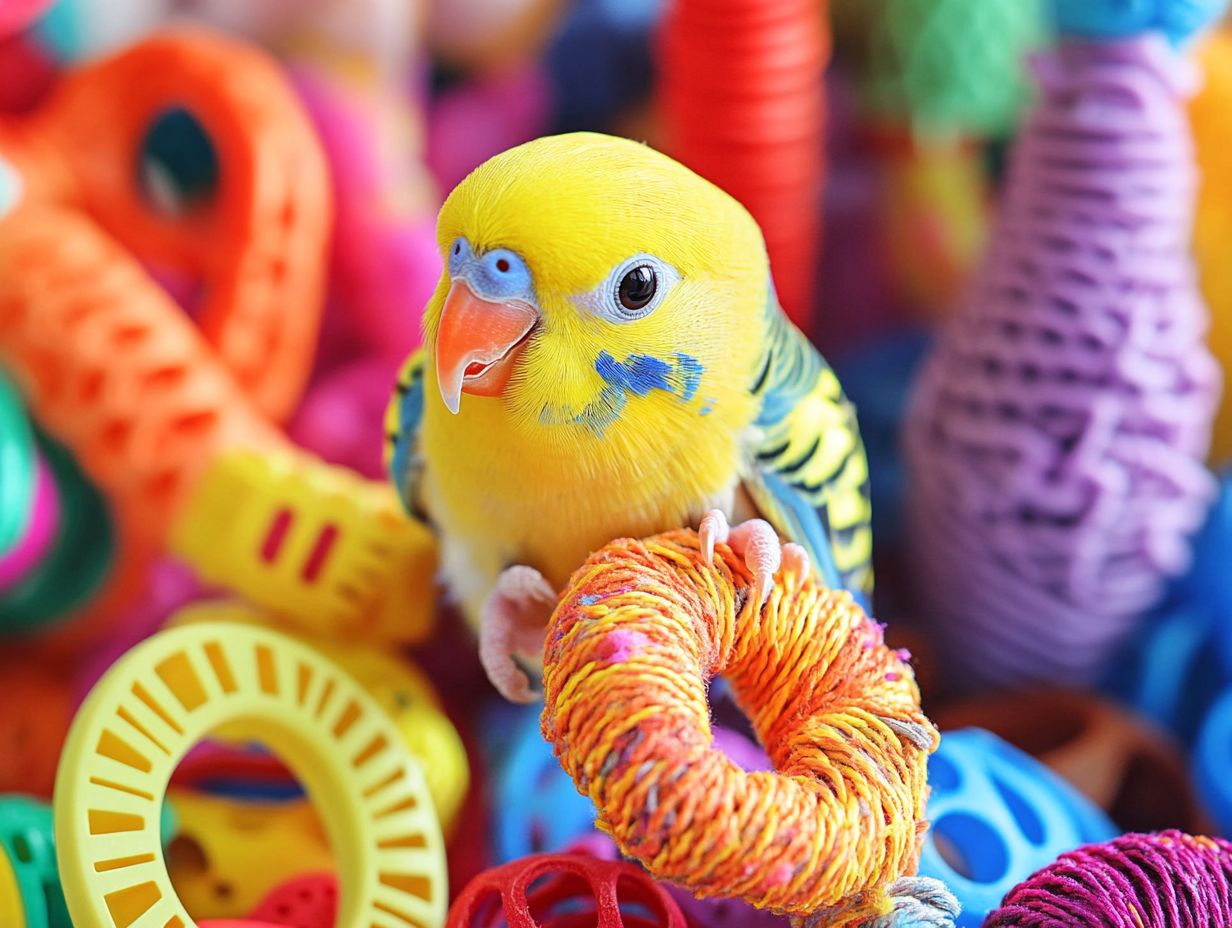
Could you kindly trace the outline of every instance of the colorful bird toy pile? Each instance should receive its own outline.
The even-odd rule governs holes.
[[[0,928],[1232,928],[1232,404],[1221,398],[1228,369],[1232,43],[1223,0],[72,0],[0,0]]]

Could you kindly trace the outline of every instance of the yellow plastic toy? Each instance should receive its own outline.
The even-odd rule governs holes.
[[[55,825],[60,874],[75,928],[188,928],[194,923],[171,885],[159,838],[159,813],[170,776],[187,749],[219,727],[239,721],[260,729],[262,738],[299,777],[323,819],[338,868],[340,887],[338,925],[440,928],[446,915],[447,891],[443,840],[420,769],[389,719],[355,681],[310,647],[268,629],[223,623],[205,623],[166,630],[141,643],[111,667],[84,702],[72,726],[59,765],[55,794]]]
[[[221,453],[201,479],[172,528],[169,546],[210,582],[218,583],[275,613],[298,630],[330,638],[414,642],[424,640],[431,631],[435,607],[436,541],[424,526],[405,517],[395,492],[386,483],[366,480],[343,468],[333,467],[289,448]]]
[[[442,710],[439,698],[427,676],[407,657],[372,646],[306,637],[284,627],[282,631],[295,634],[306,644],[325,653],[355,679],[392,719],[413,756],[421,763],[425,779],[444,832],[450,834],[469,787],[469,766],[465,748],[457,731]],[[192,624],[209,621],[225,621],[268,627],[274,620],[260,609],[239,601],[214,601],[190,605],[179,610],[168,621],[169,625]],[[246,733],[227,731],[214,734],[244,740]]]
[[[1194,242],[1194,253],[1198,266],[1202,290],[1210,311],[1209,346],[1224,374],[1224,395],[1216,419],[1212,441],[1211,462],[1219,467],[1232,462],[1232,398],[1228,395],[1232,384],[1232,268],[1227,259],[1228,245],[1232,240],[1232,164],[1226,154],[1232,138],[1232,28],[1226,26],[1209,34],[1197,54],[1202,74],[1201,89],[1191,101],[1190,114],[1201,181],[1197,205]]]
[[[166,796],[175,809],[179,831],[167,850],[169,871],[179,900],[199,919],[225,918],[253,911],[271,888],[303,873],[332,871],[336,868],[327,837],[311,804],[303,800],[248,802],[181,789],[171,789]]]
[[[14,870],[5,850],[0,847],[0,924],[9,928],[26,928],[27,923],[22,899]]]

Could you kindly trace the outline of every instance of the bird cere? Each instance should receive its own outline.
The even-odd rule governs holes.
[[[484,0],[128,1],[32,0],[0,8],[0,686],[0,928],[1069,928],[1232,928],[1232,520],[1223,281],[1232,35],[1226,0]]]

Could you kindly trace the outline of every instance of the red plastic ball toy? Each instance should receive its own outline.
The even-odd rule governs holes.
[[[445,928],[494,928],[505,925],[509,928],[687,928],[687,922],[668,892],[637,866],[623,862],[605,861],[578,854],[546,854],[527,857],[486,871],[468,884],[449,911]]]
[[[336,875],[330,873],[311,873],[284,882],[269,893],[252,913],[252,918],[260,922],[293,928],[333,928],[337,912],[338,888]]]

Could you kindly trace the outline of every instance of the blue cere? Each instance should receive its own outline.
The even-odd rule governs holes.
[[[506,248],[495,248],[477,255],[467,239],[460,237],[452,243],[448,259],[450,277],[465,280],[478,297],[495,301],[521,300],[528,303],[536,304],[532,274],[524,259],[515,252]]]

